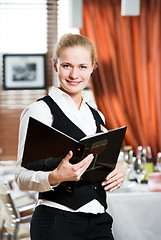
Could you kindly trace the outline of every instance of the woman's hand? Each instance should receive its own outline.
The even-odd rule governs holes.
[[[74,164],[72,164],[69,162],[73,155],[73,153],[74,152],[70,151],[69,152],[66,156],[61,162],[56,169],[49,173],[49,181],[50,185],[56,185],[62,183],[60,182],[69,181],[78,181],[91,163],[94,157],[93,154],[89,154],[88,156],[78,163]]]
[[[103,185],[105,190],[109,190],[111,192],[119,188],[123,183],[125,179],[126,170],[125,170],[124,166],[123,166],[118,163],[117,162],[115,169],[109,174],[108,175],[106,178],[106,180],[102,183],[102,187]]]

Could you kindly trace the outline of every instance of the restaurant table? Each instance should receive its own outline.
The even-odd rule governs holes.
[[[148,189],[148,184],[143,184],[139,187],[137,183],[132,183],[126,186],[127,187],[123,186],[117,190],[111,193],[107,191],[107,197],[108,207],[107,211],[113,218],[113,225],[112,229],[115,240],[161,240],[161,192],[150,192]]]

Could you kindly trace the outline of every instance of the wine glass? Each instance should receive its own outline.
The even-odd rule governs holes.
[[[133,163],[134,165],[134,172],[135,178],[136,178],[140,188],[141,181],[144,179],[144,178],[146,174],[147,170],[146,169],[147,165],[145,156],[143,155],[141,156],[137,156],[139,157],[135,158]]]
[[[157,168],[159,171],[160,173],[161,171],[161,152],[158,152],[156,160]]]
[[[133,163],[132,159],[134,155],[134,150],[133,152],[132,146],[127,145],[123,147],[123,151],[121,156],[122,161],[124,164],[126,171],[125,179],[124,184],[124,186],[125,188],[129,186],[129,184],[130,186],[132,182],[128,182],[132,179],[133,179],[133,173],[132,175],[133,167]]]

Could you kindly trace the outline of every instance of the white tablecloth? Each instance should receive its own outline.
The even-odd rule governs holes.
[[[108,208],[107,213],[108,211],[113,218],[113,226],[112,230],[115,238],[115,240],[161,240],[161,192],[148,192],[148,185],[141,186],[141,189],[138,190],[138,184],[133,187],[129,188],[122,188],[112,193],[107,193]]]

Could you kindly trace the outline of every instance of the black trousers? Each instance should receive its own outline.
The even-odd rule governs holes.
[[[31,222],[31,240],[114,240],[111,230],[113,220],[111,216],[107,213],[99,214],[77,213],[73,213],[66,211],[61,210],[43,205],[39,205],[35,210]]]

